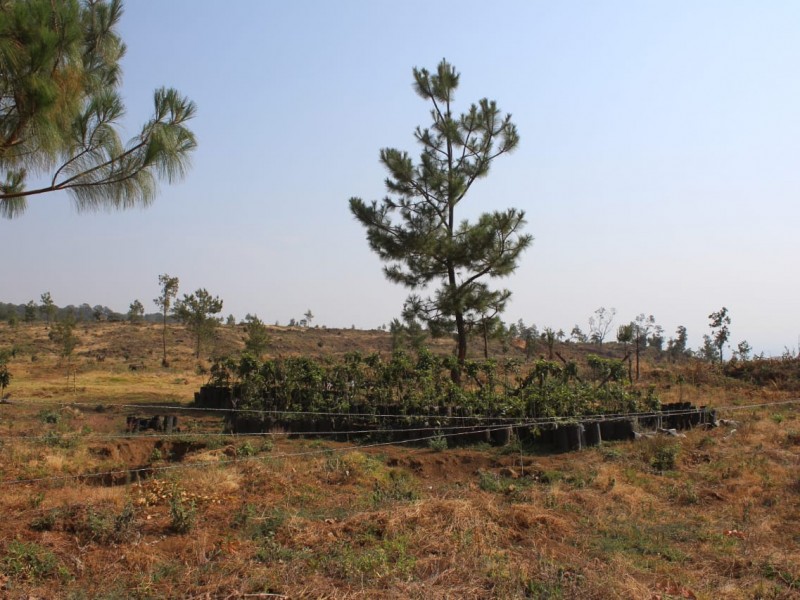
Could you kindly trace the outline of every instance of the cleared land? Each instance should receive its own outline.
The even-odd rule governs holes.
[[[664,403],[678,399],[735,409],[720,415],[738,422],[718,429],[688,431],[685,437],[611,443],[577,453],[541,454],[518,447],[427,448],[267,436],[224,436],[219,414],[164,407],[189,408],[195,391],[207,380],[208,361],[195,361],[190,336],[179,326],[169,329],[170,369],[160,368],[160,328],[152,325],[94,324],[77,327],[80,342],[71,368],[58,358],[43,326],[0,327],[0,348],[18,348],[11,362],[11,404],[0,404],[0,511],[0,595],[11,598],[218,598],[269,597],[306,598],[797,598],[800,592],[800,422],[792,393],[775,384],[759,387],[730,381],[700,362],[673,366],[647,360],[643,385],[656,385]],[[354,350],[390,352],[390,336],[381,332],[274,328],[272,354],[330,356]],[[125,437],[126,416],[179,413],[181,433],[169,436],[152,432]],[[244,335],[240,328],[222,328],[215,353],[240,349]],[[558,347],[563,354],[578,357],[597,348]],[[434,348],[446,353],[452,344],[442,340]],[[735,408],[772,402],[772,407]]]

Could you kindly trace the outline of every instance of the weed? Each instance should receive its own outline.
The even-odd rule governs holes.
[[[555,600],[563,598],[563,591],[560,583],[556,582],[530,580],[525,583],[525,593],[524,597],[529,598],[534,598],[538,600]]]
[[[597,530],[602,536],[599,542],[600,548],[605,556],[615,553],[620,553],[660,558],[669,562],[682,562],[688,558],[686,554],[670,545],[667,541],[674,540],[673,532],[686,529],[685,525],[672,525],[670,530],[656,531],[649,531],[636,524],[628,524],[616,521],[610,528]]]
[[[704,436],[698,444],[698,449],[704,449],[712,447],[717,445],[717,441],[710,436]]]
[[[674,469],[680,448],[678,443],[667,438],[657,437],[643,442],[643,457],[645,461],[651,468],[660,473]]]
[[[563,478],[565,482],[579,489],[584,488],[592,484],[597,477],[598,473],[592,469],[588,473],[580,472],[568,475]]]
[[[181,493],[177,487],[173,487],[169,505],[172,531],[182,534],[191,531],[194,527],[196,519],[196,506],[193,500],[187,503],[183,498]]]
[[[481,490],[494,493],[511,493],[516,491],[520,487],[529,487],[533,480],[524,478],[516,479],[512,477],[503,476],[499,474],[487,471],[480,470],[478,485]]]
[[[670,497],[674,500],[685,505],[694,505],[698,504],[700,500],[697,492],[694,486],[691,482],[686,482],[683,486],[679,487],[675,486],[670,490]]]
[[[771,417],[773,421],[774,422],[779,425],[784,421],[784,415],[783,415],[779,413],[774,413]]]
[[[769,579],[776,580],[785,585],[791,589],[796,589],[800,588],[800,573],[796,574],[791,573],[789,570],[781,568],[771,563],[766,563],[762,568],[763,576]]]
[[[250,524],[256,513],[256,508],[254,504],[244,503],[233,514],[231,525],[232,528],[237,529],[244,529]]]
[[[349,544],[343,544],[338,546],[330,557],[324,561],[327,568],[333,575],[342,577],[351,581],[358,581],[362,582],[390,576],[395,577],[407,578],[411,573],[415,565],[416,559],[410,551],[407,537],[402,536],[381,540],[377,544],[369,545],[375,538],[366,538],[363,545],[354,547]]]
[[[42,410],[38,415],[39,420],[44,423],[51,424],[55,424],[59,423],[61,419],[61,415],[58,411],[50,410]]]
[[[75,447],[78,441],[75,437],[63,435],[55,431],[48,431],[42,439],[42,442],[49,447],[56,447],[64,449],[70,449]]]
[[[254,456],[257,452],[256,448],[249,442],[251,441],[247,441],[237,448],[236,452],[237,456],[246,457]]]
[[[42,516],[36,518],[31,522],[30,527],[35,531],[52,531],[55,527],[60,510],[52,510]]]
[[[150,455],[150,462],[157,462],[162,460],[163,459],[163,455],[160,449],[158,448],[153,448],[153,449]]]
[[[501,479],[498,474],[481,470],[479,473],[479,488],[484,491],[497,493],[502,491]]]
[[[599,446],[599,451],[604,460],[611,462],[616,461],[622,458],[622,454],[620,450],[616,448],[607,446]]]
[[[13,577],[31,580],[36,580],[54,575],[58,572],[58,560],[52,552],[34,543],[30,543],[14,540],[8,546],[6,554],[2,561],[3,572]]]
[[[419,494],[416,488],[413,476],[404,471],[397,469],[388,470],[388,477],[382,481],[375,481],[372,498],[375,505],[386,502],[399,501],[413,501],[419,499]]]
[[[563,480],[564,476],[561,472],[557,471],[543,471],[539,476],[539,481],[544,484],[552,484]]]
[[[128,503],[118,515],[108,511],[97,511],[90,508],[87,513],[86,520],[86,528],[88,535],[91,540],[102,544],[115,543],[120,543],[126,541],[132,528],[135,515],[132,504]]]
[[[448,448],[448,442],[447,438],[443,435],[441,431],[437,431],[436,435],[428,440],[428,447],[435,452],[442,452]]]

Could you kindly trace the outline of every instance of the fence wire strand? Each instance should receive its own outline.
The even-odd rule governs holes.
[[[698,408],[674,411],[660,412],[620,413],[613,415],[585,415],[578,417],[551,417],[536,419],[527,419],[511,423],[445,427],[447,429],[461,429],[455,432],[441,432],[442,426],[420,428],[416,431],[435,431],[435,434],[403,440],[397,440],[297,452],[259,456],[238,457],[210,462],[208,461],[90,473],[0,481],[0,488],[38,483],[77,480],[83,480],[124,475],[130,477],[151,473],[193,468],[210,467],[256,460],[291,458],[367,449],[379,447],[404,445],[480,432],[491,432],[510,428],[515,429],[556,423],[577,424],[606,420],[617,420],[623,418],[648,418],[697,413]],[[800,403],[800,399],[742,405],[732,405],[708,408],[720,412],[731,412],[789,405]],[[173,434],[177,437],[184,437],[215,435],[232,435],[240,438],[261,435],[273,435],[274,431],[254,434],[207,434],[199,433]],[[279,435],[325,435],[320,432],[290,432]],[[159,439],[167,436],[146,434],[138,436],[118,436],[124,438],[137,437]],[[368,433],[415,431],[401,429],[381,430],[364,430]],[[348,413],[333,413],[342,416],[361,416],[374,417],[377,415],[356,415]],[[358,432],[336,431],[334,435],[340,435]],[[20,439],[13,436],[7,437],[0,436],[0,439]],[[148,405],[124,405],[144,408]],[[316,414],[296,412],[292,414]],[[26,439],[35,439],[31,435]],[[163,408],[150,406],[149,408]]]

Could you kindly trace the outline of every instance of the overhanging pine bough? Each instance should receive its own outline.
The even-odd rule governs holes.
[[[381,149],[380,160],[390,173],[385,182],[389,194],[380,202],[367,203],[356,197],[350,199],[350,212],[366,227],[369,245],[387,265],[383,268],[388,279],[415,290],[423,290],[433,285],[440,285],[432,296],[425,298],[414,292],[407,300],[403,311],[422,320],[434,334],[456,331],[458,364],[463,366],[467,352],[467,334],[472,323],[477,323],[486,315],[502,312],[510,296],[509,290],[491,290],[484,279],[508,276],[515,270],[519,256],[532,242],[532,236],[520,232],[525,223],[524,212],[513,208],[481,215],[474,223],[456,220],[456,209],[476,180],[486,176],[494,159],[517,148],[519,137],[510,115],[502,116],[494,101],[482,99],[465,113],[454,117],[451,107],[460,78],[454,67],[443,60],[433,75],[425,69],[414,69],[415,90],[420,97],[432,104],[430,128],[415,128],[415,138],[422,147],[419,163],[415,165],[408,153],[392,148]],[[461,379],[457,368],[453,373],[453,380]]]
[[[189,156],[196,146],[195,136],[185,125],[195,115],[196,105],[173,89],[161,88],[154,93],[154,116],[143,126],[140,133],[126,144],[121,141],[116,126],[125,111],[117,89],[120,84],[120,62],[126,47],[115,30],[122,13],[122,1],[22,0],[13,3],[0,2],[0,215],[11,219],[25,211],[28,197],[50,192],[68,191],[79,209],[90,210],[103,207],[119,209],[148,205],[155,198],[157,177],[172,182],[183,177],[189,165]],[[44,183],[33,189],[26,189],[26,179],[30,173],[45,177]]]

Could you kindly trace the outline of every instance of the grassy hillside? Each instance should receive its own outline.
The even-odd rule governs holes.
[[[160,327],[111,323],[79,326],[71,378],[42,325],[0,328],[0,348],[14,347],[10,404],[0,404],[0,512],[0,597],[19,598],[636,598],[797,598],[800,585],[800,422],[791,394],[774,381],[764,386],[733,380],[701,363],[674,365],[646,360],[642,385],[655,385],[663,400],[686,399],[723,408],[722,417],[736,421],[715,429],[687,431],[685,436],[610,443],[578,453],[552,454],[520,446],[447,448],[441,439],[414,447],[287,437],[277,430],[261,436],[223,436],[222,417],[212,411],[184,410],[207,377],[208,359],[195,360],[189,335],[177,325],[168,331],[170,368],[160,367]],[[306,354],[325,357],[354,350],[390,352],[389,333],[342,330],[271,328],[273,355]],[[182,432],[125,434],[126,416],[177,412]],[[221,327],[215,354],[242,348],[243,330]],[[564,346],[558,350],[570,360],[597,348]],[[451,352],[451,341],[436,341],[438,352]],[[797,372],[797,365],[783,363],[780,372]]]

